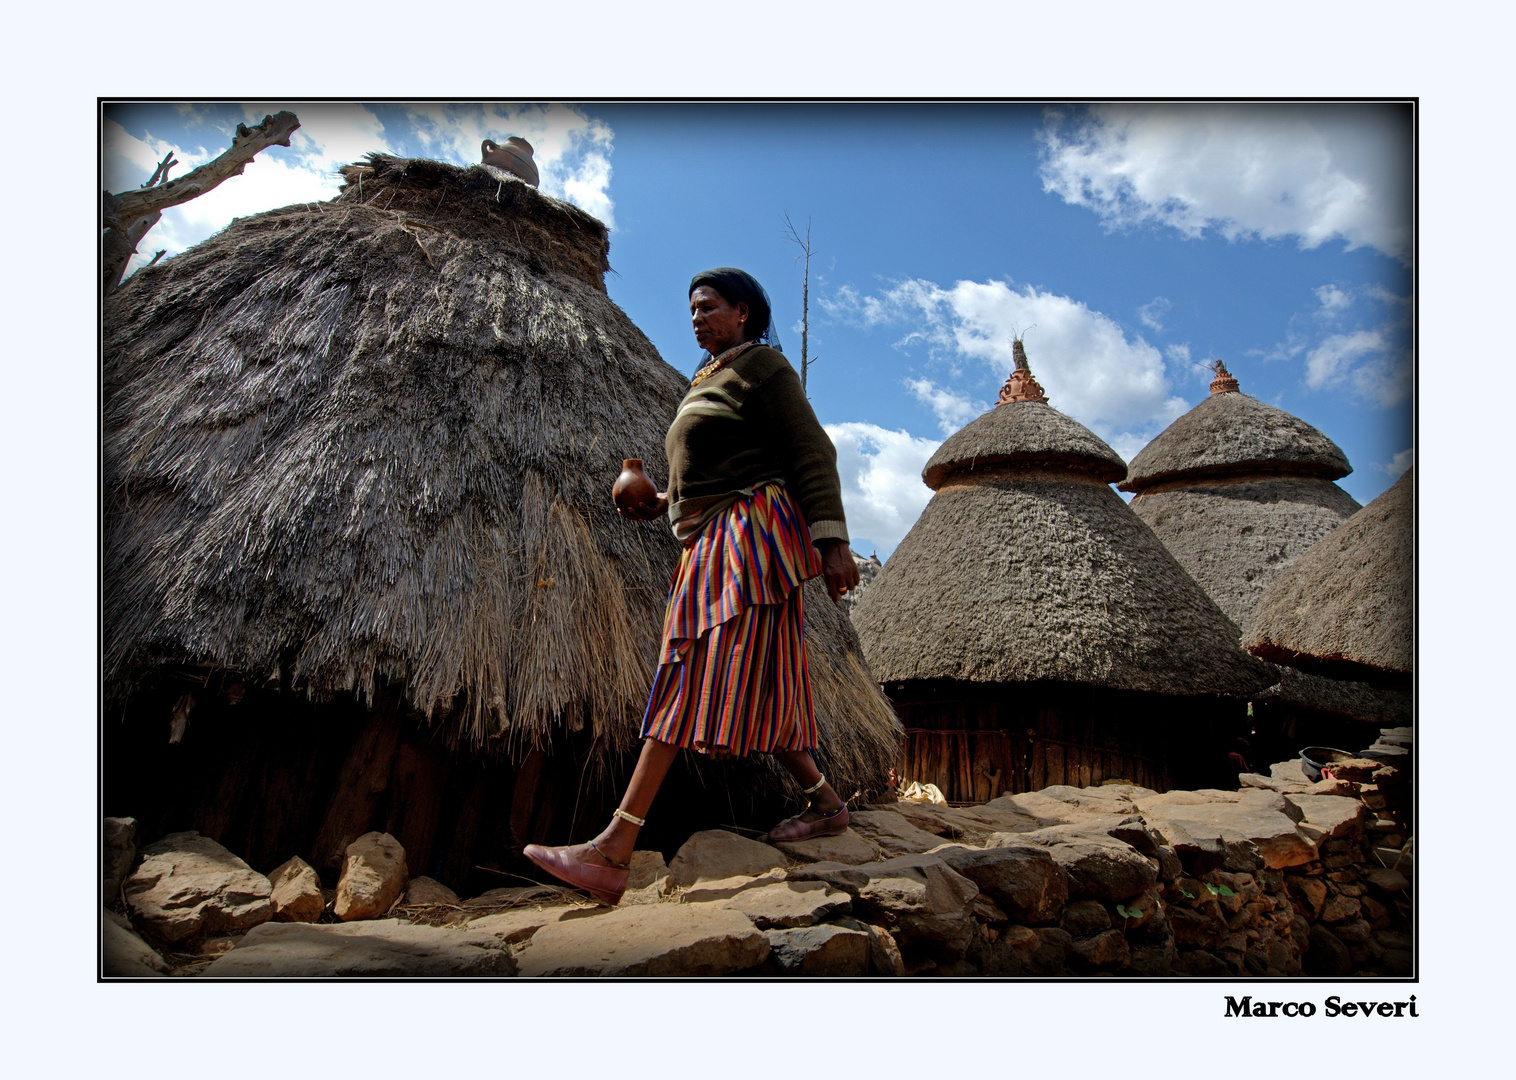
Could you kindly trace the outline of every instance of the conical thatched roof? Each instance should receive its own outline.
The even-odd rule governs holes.
[[[1042,401],[1016,394],[951,437],[928,464],[924,477],[938,491],[853,613],[872,672],[883,682],[942,679],[994,684],[1046,680],[1175,694],[1246,694],[1275,680],[1236,646],[1238,631],[1187,574],[1107,483],[1120,475],[1120,458],[1092,433]]]
[[[557,729],[591,726],[610,750],[634,744],[678,546],[663,521],[635,525],[617,516],[608,494],[623,457],[642,456],[655,476],[664,475],[663,435],[687,384],[606,294],[607,232],[598,220],[497,170],[377,156],[344,170],[348,183],[337,199],[242,218],[198,247],[138,275],[106,303],[104,374],[105,680],[115,696],[167,665],[223,667],[324,698],[399,683],[415,708],[470,741],[544,744]],[[817,705],[833,766],[856,783],[889,767],[899,728],[864,667],[846,617],[814,602],[807,631]]]
[[[1322,539],[1276,579],[1263,595],[1242,639],[1246,648],[1265,659],[1336,677],[1377,679],[1390,675],[1407,675],[1411,672],[1414,624],[1413,599],[1413,471],[1409,469],[1393,486]]]
[[[1132,459],[1120,490],[1143,493],[1166,481],[1180,477],[1191,480],[1202,477],[1276,473],[1335,480],[1353,471],[1341,449],[1316,428],[1284,411],[1235,390],[1215,392],[1168,427]]]
[[[1149,525],[1186,570],[1237,626],[1245,626],[1266,589],[1288,565],[1361,507],[1349,494],[1317,472],[1333,455],[1320,453],[1297,474],[1300,464],[1274,451],[1291,430],[1304,433],[1307,446],[1331,445],[1316,429],[1274,408],[1242,397],[1238,380],[1218,360],[1210,398],[1173,423],[1137,456],[1140,462],[1155,446],[1167,470],[1160,479],[1123,483],[1124,488],[1141,490],[1129,505]],[[1359,683],[1336,682],[1278,668],[1281,682],[1260,693],[1255,700],[1305,706],[1325,712],[1395,724],[1404,721],[1404,702]],[[1264,424],[1262,431],[1249,432],[1212,421],[1224,415],[1237,424]],[[1198,465],[1188,470],[1176,460],[1179,452],[1194,453]],[[1273,464],[1262,470],[1256,450],[1269,446]],[[1204,443],[1205,436],[1219,437],[1225,432],[1225,444]],[[1230,474],[1217,462],[1231,460]],[[1332,446],[1345,471],[1347,460]],[[1223,397],[1233,404],[1211,405]]]
[[[1330,481],[1316,478],[1258,477],[1199,479],[1182,488],[1171,488],[1134,498],[1130,507],[1155,533],[1184,568],[1237,626],[1246,625],[1266,587],[1292,562],[1361,507],[1353,498]]]

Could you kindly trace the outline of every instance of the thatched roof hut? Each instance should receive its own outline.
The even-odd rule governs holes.
[[[1299,556],[1362,507],[1333,481],[1352,472],[1346,456],[1326,435],[1300,419],[1241,393],[1239,382],[1219,360],[1208,398],[1167,427],[1137,455],[1119,488],[1136,493],[1130,508],[1156,532],[1169,551],[1238,627],[1246,625],[1265,589]],[[1314,729],[1317,720],[1342,716],[1396,727],[1410,722],[1410,703],[1406,694],[1282,670],[1278,683],[1254,696],[1257,725],[1285,723]]]
[[[1389,489],[1317,543],[1274,581],[1261,599],[1243,635],[1243,643],[1253,654],[1314,673],[1402,686],[1409,685],[1414,650],[1414,469],[1409,470]]]
[[[1361,507],[1333,481],[1352,472],[1344,453],[1321,432],[1296,417],[1241,393],[1237,382],[1220,363],[1209,397],[1171,424],[1136,456],[1119,488],[1137,494],[1129,505],[1236,625],[1245,625],[1263,591],[1284,567]]]
[[[104,333],[105,687],[116,708],[173,680],[199,679],[202,729],[217,685],[269,692],[269,709],[302,710],[294,702],[366,703],[368,711],[406,718],[415,739],[472,761],[485,749],[520,770],[572,770],[567,790],[582,803],[588,785],[611,790],[636,740],[677,545],[665,523],[631,524],[617,515],[607,494],[625,456],[641,456],[660,475],[664,432],[687,384],[606,294],[608,231],[597,219],[498,170],[377,156],[343,170],[347,182],[337,199],[245,217],[190,251],[140,273],[107,302]],[[813,589],[807,638],[827,769],[841,789],[880,787],[899,738],[887,705],[868,676],[847,619]],[[372,764],[363,783],[385,785],[384,769]]]
[[[1090,690],[1138,696],[1122,705],[1127,714],[1174,715],[1180,698],[1244,697],[1274,680],[1236,646],[1238,631],[1108,485],[1126,474],[1121,458],[1088,429],[1052,408],[1031,376],[1020,341],[1015,343],[1017,365],[996,407],[948,439],[931,458],[922,475],[937,492],[853,613],[870,667],[897,705],[961,699],[990,691],[1003,711],[1040,702],[1045,713]],[[1143,754],[1158,753],[1164,739],[1152,737],[1178,728],[1165,720],[1132,735],[1145,739]],[[907,735],[942,723],[931,707],[906,716]],[[1019,720],[996,725],[1018,731]]]

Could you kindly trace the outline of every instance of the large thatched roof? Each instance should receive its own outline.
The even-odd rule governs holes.
[[[1041,466],[1074,470],[1107,483],[1122,479],[1127,469],[1120,456],[1090,430],[1041,401],[1021,401],[993,409],[950,436],[930,458],[923,471],[923,480],[935,490],[952,480],[967,482],[974,475],[1013,466],[1029,468]]]
[[[1255,476],[1247,478],[1200,478],[1183,487],[1174,487],[1135,497],[1130,507],[1154,532],[1184,568],[1238,627],[1246,624],[1265,588],[1292,562],[1361,507],[1351,496],[1327,479],[1284,476]]]
[[[976,468],[926,474],[940,488],[853,613],[872,672],[883,682],[944,679],[983,683],[1008,683],[1045,680],[1184,695],[1245,694],[1274,682],[1266,667],[1251,660],[1236,646],[1238,631],[1107,484],[1120,459],[1094,435],[1041,401],[1010,398],[951,438],[933,460],[949,466],[977,453]]]
[[[591,726],[609,749],[632,744],[647,697],[657,636],[678,547],[664,521],[634,525],[615,514],[608,494],[623,457],[642,456],[655,476],[666,473],[662,438],[687,384],[606,294],[607,230],[592,217],[494,169],[377,156],[349,169],[339,198],[243,218],[196,248],[139,274],[106,304],[104,387],[105,545],[105,680],[114,695],[168,665],[224,667],[323,697],[372,692],[380,681],[402,684],[412,706],[469,739],[541,744],[559,728]],[[846,617],[814,602],[807,637],[821,725],[851,779],[888,767],[899,726],[864,668]]]
[[[1396,484],[1327,535],[1283,572],[1263,594],[1242,641],[1252,653],[1270,660],[1337,677],[1372,679],[1411,672],[1414,623],[1413,598],[1413,471],[1408,469]]]
[[[1214,393],[1170,425],[1132,459],[1120,490],[1141,493],[1178,476],[1190,480],[1205,476],[1281,473],[1334,480],[1352,472],[1344,452],[1316,428],[1284,411],[1236,391]]]

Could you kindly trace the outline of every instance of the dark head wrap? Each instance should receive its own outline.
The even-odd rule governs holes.
[[[756,279],[745,271],[732,267],[718,267],[697,274],[692,278],[689,288],[690,296],[698,287],[705,286],[715,289],[730,305],[745,304],[750,311],[746,327],[746,340],[762,341],[776,348],[780,347],[772,319],[772,309],[767,293]]]

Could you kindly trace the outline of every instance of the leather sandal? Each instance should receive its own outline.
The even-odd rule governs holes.
[[[562,881],[589,894],[601,903],[611,907],[617,906],[625,891],[629,878],[629,864],[598,866],[577,861],[566,854],[568,847],[546,847],[529,843],[522,852],[532,863]]]
[[[803,821],[803,814],[786,819],[772,829],[768,835],[768,842],[786,842],[803,840],[821,836],[841,834],[848,830],[850,817],[846,804],[830,814],[823,815],[812,821]]]

